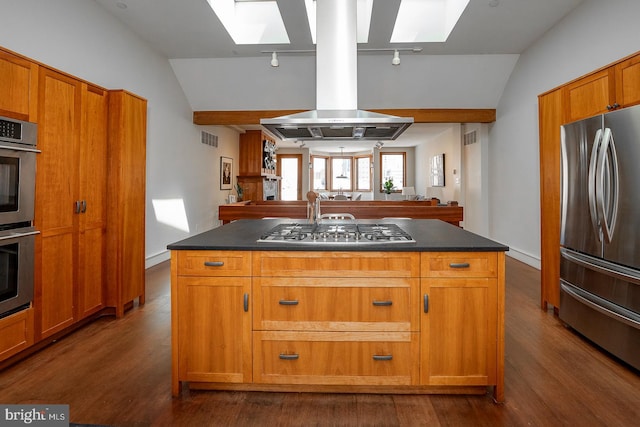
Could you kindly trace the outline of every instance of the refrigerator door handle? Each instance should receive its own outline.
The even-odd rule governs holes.
[[[596,191],[596,180],[597,182],[596,171],[597,163],[602,137],[602,129],[598,129],[595,135],[590,157],[588,172],[588,197],[590,213],[590,217],[597,242],[600,242],[602,233],[600,227],[601,220],[598,213]]]
[[[615,146],[610,128],[605,128],[602,138],[601,145],[598,155],[598,159],[596,168],[597,172],[596,189],[598,217],[599,217],[605,243],[611,243],[615,229],[618,207],[618,187],[619,183],[618,168],[618,163]]]

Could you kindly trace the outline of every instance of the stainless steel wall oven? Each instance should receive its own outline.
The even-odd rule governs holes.
[[[0,317],[4,317],[29,306],[33,298],[34,266],[35,236],[39,232],[31,225],[34,218],[36,163],[37,124],[4,117],[0,117]]]
[[[34,213],[36,162],[37,124],[0,117],[0,225],[33,221]]]

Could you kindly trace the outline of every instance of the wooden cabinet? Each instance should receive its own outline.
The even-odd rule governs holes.
[[[550,303],[557,312],[560,302],[559,280],[560,264],[559,246],[560,242],[560,148],[561,137],[560,130],[561,125],[620,108],[640,104],[640,54],[636,54],[543,94],[539,96],[540,199],[541,211],[541,305],[545,310]]]
[[[571,122],[609,111],[615,103],[615,74],[612,68],[608,68],[593,74],[569,84],[564,88],[566,99],[567,113],[567,122]]]
[[[103,89],[87,85],[70,77],[42,67],[40,77],[40,118],[38,147],[41,151],[37,160],[35,226],[42,232],[36,239],[36,279],[35,306],[39,337],[44,338],[103,308],[104,304],[104,236],[106,224],[106,158],[107,92]]]
[[[107,160],[107,129],[108,95],[107,90],[82,83],[81,120],[81,138],[79,158],[79,214],[77,286],[77,318],[82,319],[102,309],[105,302],[105,267],[106,230]]]
[[[274,178],[276,173],[275,140],[264,132],[257,130],[249,130],[240,135],[239,146],[239,172],[237,180],[243,191],[242,200],[250,200],[259,201],[266,200],[266,196],[268,192],[265,188],[265,178]],[[276,192],[273,196],[278,196]]]
[[[181,381],[190,381],[192,387],[234,389],[230,383],[245,383],[238,389],[281,390],[317,390],[426,392],[453,386],[477,391],[487,386],[494,386],[496,400],[503,400],[504,314],[504,253],[481,252],[463,253],[257,251],[253,252],[174,250],[172,254],[172,307],[173,367],[173,394],[179,394]]]
[[[34,342],[34,326],[33,309],[30,308],[0,319],[0,361],[4,360],[31,346]]]
[[[108,216],[107,221],[107,281],[109,285],[107,291],[108,306],[115,307],[118,318],[123,315],[126,307],[130,306],[137,297],[139,304],[144,304],[145,296],[144,272],[145,268],[145,243],[146,123],[147,101],[126,91],[109,91],[108,150],[107,174],[108,178],[107,201]]]
[[[616,102],[620,104],[620,106],[625,107],[640,104],[640,55],[636,55],[621,62],[615,65],[616,97]]]
[[[503,290],[498,288],[504,283],[504,273],[500,267],[504,263],[497,260],[505,254],[480,252],[476,253],[423,253],[421,263],[422,272],[421,287],[423,298],[421,329],[421,384],[438,385],[496,385],[495,396],[498,401],[503,400],[504,390],[498,375],[502,376],[503,366],[503,350],[496,344],[503,341],[503,320],[500,316],[501,311]]]
[[[255,252],[253,256],[254,280],[253,284],[254,318],[253,366],[254,382],[272,384],[359,385],[417,385],[419,365],[415,356],[419,350],[418,297],[419,281],[418,277],[419,253],[394,253],[286,252]]]
[[[0,90],[0,116],[5,116],[27,121],[36,122],[37,118],[38,69],[40,67],[35,63],[0,49]]]
[[[40,233],[36,238],[36,267],[34,298],[37,338],[43,338],[59,331],[74,323],[74,284],[77,278],[77,259],[78,217],[77,203],[80,199],[78,180],[81,110],[81,84],[77,80],[46,68],[41,67],[40,76],[38,147],[41,151],[37,159],[35,214],[34,223]]]
[[[173,354],[173,393],[178,394],[178,381],[235,383],[247,383],[252,381],[251,362],[251,315],[249,304],[251,281],[250,253],[230,251],[172,251],[172,318],[173,332],[172,336]]]

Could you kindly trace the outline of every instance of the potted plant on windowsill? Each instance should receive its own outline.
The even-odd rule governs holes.
[[[383,190],[385,194],[385,200],[387,199],[389,194],[391,194],[392,191],[394,187],[393,180],[393,178],[392,177],[388,177],[383,184]]]

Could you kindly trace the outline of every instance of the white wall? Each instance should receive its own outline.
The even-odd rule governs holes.
[[[539,156],[538,149],[538,113],[537,96],[564,83],[640,50],[640,34],[638,30],[638,17],[640,13],[640,3],[636,0],[585,0],[581,5],[522,54],[507,84],[497,109],[497,120],[490,130],[489,164],[490,178],[490,237],[511,246],[510,254],[534,266],[539,266],[540,252]]]
[[[165,251],[167,244],[216,225],[217,205],[226,195],[220,193],[218,180],[219,156],[223,155],[238,159],[237,134],[225,128],[218,130],[223,134],[218,150],[200,144],[200,132],[192,123],[192,111],[167,59],[151,49],[140,39],[94,2],[81,0],[1,0],[0,5],[4,16],[12,16],[0,25],[0,45],[30,58],[109,89],[123,88],[148,99],[146,256],[148,265],[168,257]],[[151,202],[155,199],[183,199],[190,231],[182,230],[157,222]]]

